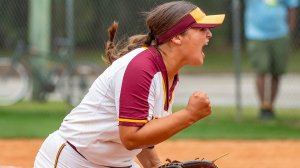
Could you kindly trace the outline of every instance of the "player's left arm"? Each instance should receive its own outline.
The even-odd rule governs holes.
[[[145,168],[156,168],[164,164],[160,161],[160,160],[156,151],[155,148],[144,148],[137,156],[137,157],[139,161],[142,165]]]

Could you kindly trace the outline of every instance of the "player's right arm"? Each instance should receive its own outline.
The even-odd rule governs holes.
[[[207,95],[203,92],[197,91],[191,96],[190,96],[188,104],[186,108],[182,109],[175,113],[166,117],[161,118],[152,120],[141,127],[127,126],[119,126],[119,131],[121,140],[124,146],[129,150],[141,148],[146,148],[157,144],[169,138],[177,133],[182,130],[190,126],[190,125],[207,116],[211,113],[211,108],[209,99]]]

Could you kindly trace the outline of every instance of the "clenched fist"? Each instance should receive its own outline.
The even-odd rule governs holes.
[[[186,109],[189,114],[193,119],[193,120],[197,121],[207,116],[211,113],[211,107],[209,98],[206,93],[199,91],[195,91],[190,97],[188,103],[186,107]]]

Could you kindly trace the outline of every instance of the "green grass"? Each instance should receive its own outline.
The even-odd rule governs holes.
[[[213,107],[213,114],[202,120],[174,136],[173,139],[300,139],[300,116],[299,109],[278,109],[277,114],[277,119],[272,121],[262,121],[257,118],[257,113],[256,108],[244,107],[243,110],[242,121],[237,121],[236,116],[235,107]],[[0,107],[0,138],[44,138],[53,131],[59,128],[60,124],[65,116],[70,111],[70,107],[63,103],[57,102],[40,103],[28,102],[22,102],[12,106]],[[181,107],[176,106],[175,110]]]
[[[69,111],[70,107],[63,103],[58,102],[44,103],[22,102],[12,106],[0,107],[0,138],[36,138],[45,137],[54,130],[58,128],[62,120],[67,113]]]
[[[244,107],[242,111],[242,115],[241,120],[237,118],[236,110],[232,107],[214,107],[212,115],[204,119],[199,121],[190,127],[174,136],[173,139],[195,139],[199,138],[204,139],[300,139],[300,133],[299,135],[300,127],[300,116],[299,109],[278,109],[277,113],[277,117],[275,120],[267,121],[263,121],[258,118],[258,113],[256,108]]]

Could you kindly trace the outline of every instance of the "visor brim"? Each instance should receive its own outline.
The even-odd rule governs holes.
[[[202,18],[200,19],[202,20],[197,21],[194,23],[193,23],[191,27],[198,28],[213,28],[218,26],[222,24],[225,18],[225,14],[221,14],[219,15],[208,15]]]
[[[225,14],[221,14],[219,15],[207,15],[200,20],[198,21],[197,19],[196,23],[204,25],[218,25],[222,24],[225,18]]]

